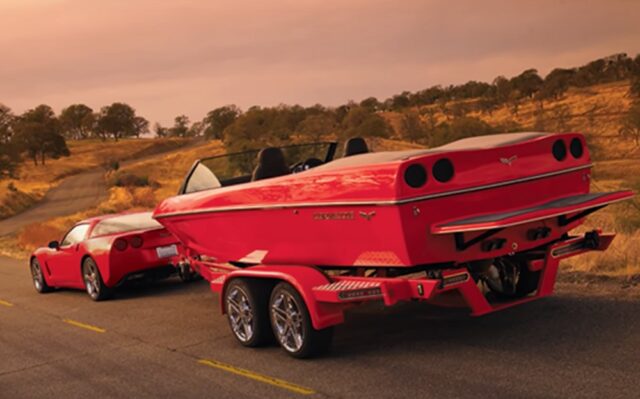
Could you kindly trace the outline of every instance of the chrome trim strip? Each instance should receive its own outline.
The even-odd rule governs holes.
[[[590,163],[588,164],[575,167],[507,181],[472,187],[463,189],[431,194],[398,200],[341,201],[321,202],[308,202],[281,204],[235,205],[167,213],[159,215],[153,217],[157,219],[176,216],[209,213],[214,213],[234,211],[299,208],[317,207],[352,206],[380,206],[401,205],[426,200],[445,197],[478,191],[507,186],[564,174],[590,168],[594,165]]]

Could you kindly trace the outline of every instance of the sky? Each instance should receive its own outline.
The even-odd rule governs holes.
[[[458,84],[471,80],[491,81],[496,75],[512,76],[531,67],[546,75],[552,68],[577,66],[607,55],[624,52],[634,56],[640,52],[640,1],[636,0],[516,0],[422,0],[267,0],[0,0],[0,101],[18,113],[43,103],[51,105],[58,112],[68,104],[85,103],[96,110],[115,101],[127,102],[150,121],[170,124],[176,115],[187,114],[193,121],[201,119],[209,110],[232,102],[245,109],[253,105],[272,106],[280,103],[310,105],[318,103],[333,106],[375,95],[381,100],[406,90],[415,91],[434,85]]]

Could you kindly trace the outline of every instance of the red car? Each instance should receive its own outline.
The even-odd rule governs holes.
[[[333,326],[344,321],[344,310],[364,301],[382,301],[387,305],[412,299],[438,304],[456,297],[475,317],[552,294],[560,260],[589,251],[606,249],[615,236],[596,230],[575,237],[570,231],[583,223],[587,215],[607,205],[633,197],[630,191],[590,193],[591,160],[582,134],[515,133],[470,138],[432,149],[369,153],[363,140],[348,141],[343,158],[334,160],[336,143],[291,146],[203,159],[196,163],[184,182],[181,195],[167,199],[157,206],[153,216],[178,238],[187,249],[188,259],[182,259],[210,280],[212,290],[219,293],[234,336],[246,347],[267,342],[272,333],[287,353],[299,358],[327,349]]]
[[[170,233],[152,218],[150,212],[102,216],[88,219],[78,223],[66,233],[60,242],[52,240],[47,247],[37,249],[30,257],[30,266],[35,289],[41,293],[50,291],[55,287],[63,287],[85,289],[92,300],[98,301],[109,298],[113,292],[114,288],[125,281],[148,276],[164,277],[176,270],[171,264],[172,258],[178,254],[178,242]]]

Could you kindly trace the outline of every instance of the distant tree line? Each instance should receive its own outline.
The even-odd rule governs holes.
[[[435,86],[415,92],[406,91],[380,102],[373,98],[364,100],[379,110],[401,110],[408,107],[431,105],[466,99],[481,99],[478,105],[482,110],[489,111],[501,105],[510,104],[516,104],[523,99],[535,99],[542,100],[557,99],[571,87],[583,87],[629,79],[632,83],[632,92],[636,95],[640,95],[640,54],[633,58],[621,53],[593,61],[583,66],[574,68],[557,68],[548,73],[544,78],[539,75],[537,69],[528,69],[516,76],[509,78],[498,76],[491,83],[472,81],[460,85],[440,86]]]
[[[640,144],[640,54],[633,58],[621,53],[596,60],[577,68],[556,68],[543,77],[534,69],[528,69],[510,79],[499,75],[491,83],[472,81],[460,85],[434,86],[415,92],[403,92],[381,101],[373,97],[335,107],[288,105],[269,107],[254,106],[244,111],[234,105],[226,105],[212,110],[201,120],[192,123],[186,115],[176,115],[172,127],[154,123],[153,132],[157,137],[198,137],[222,140],[230,151],[242,150],[268,144],[277,144],[295,138],[317,141],[328,135],[340,138],[357,136],[388,138],[395,132],[404,140],[435,146],[463,137],[524,129],[514,122],[494,127],[479,119],[467,116],[474,111],[490,114],[499,107],[509,106],[513,114],[517,116],[522,100],[538,101],[534,129],[548,129],[548,113],[556,124],[555,128],[562,130],[571,116],[567,107],[557,106],[547,112],[544,108],[544,100],[558,100],[570,87],[582,87],[630,79],[630,95],[636,100],[624,120],[620,134]],[[151,133],[149,121],[140,115],[128,104],[117,102],[96,111],[84,104],[69,105],[57,116],[49,106],[41,105],[20,115],[13,114],[10,108],[0,104],[0,178],[12,175],[22,156],[29,158],[36,164],[45,164],[46,159],[70,155],[65,140],[79,140],[93,138],[119,140],[123,138],[138,137]],[[400,117],[393,129],[382,113],[393,111]],[[443,114],[446,120],[436,121],[436,112]]]

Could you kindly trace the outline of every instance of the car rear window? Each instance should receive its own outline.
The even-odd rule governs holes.
[[[151,217],[151,212],[146,212],[113,217],[103,220],[96,225],[91,234],[91,237],[120,233],[137,230],[146,229],[153,229],[163,227],[158,222]]]

